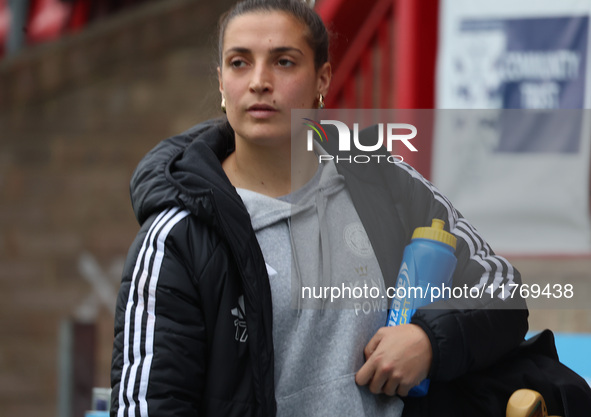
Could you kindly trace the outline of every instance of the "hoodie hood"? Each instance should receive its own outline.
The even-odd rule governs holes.
[[[252,191],[244,189],[238,189],[238,193],[242,198],[249,213],[254,230],[258,232],[265,228],[274,226],[278,222],[285,221],[293,217],[299,217],[312,210],[317,211],[318,217],[323,217],[326,206],[326,200],[344,188],[344,178],[338,174],[333,164],[321,164],[312,179],[303,187],[290,194],[276,198],[271,197]],[[316,152],[323,152],[322,148],[316,145]]]
[[[291,276],[296,290],[304,285],[327,286],[331,284],[332,270],[332,254],[338,241],[334,227],[328,224],[332,221],[326,214],[332,198],[344,190],[345,186],[344,177],[338,173],[333,163],[322,163],[307,184],[292,193],[278,198],[274,198],[244,189],[238,190],[250,215],[252,224],[265,256],[280,273]],[[294,297],[295,305],[300,313],[302,306],[301,297]],[[319,144],[315,142],[315,153],[326,154]],[[290,265],[280,267],[276,265],[291,259]],[[323,308],[326,300],[324,296],[319,308]],[[289,247],[289,253],[278,254]],[[336,209],[333,202],[332,214]],[[292,271],[286,274],[286,269]],[[286,235],[287,241],[283,240]]]

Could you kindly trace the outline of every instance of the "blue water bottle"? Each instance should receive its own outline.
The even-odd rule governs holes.
[[[388,316],[387,326],[392,326],[409,323],[412,316],[417,309],[430,303],[432,298],[443,299],[447,291],[448,295],[452,284],[452,277],[457,261],[454,254],[456,246],[456,237],[444,230],[445,221],[433,218],[431,227],[420,227],[415,229],[411,239],[411,243],[406,246],[396,284],[396,290]],[[409,396],[418,397],[427,395],[430,380],[426,379],[409,391]],[[449,288],[445,292],[444,288]]]

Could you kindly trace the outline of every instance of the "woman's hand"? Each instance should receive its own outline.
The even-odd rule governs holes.
[[[368,385],[371,392],[375,394],[383,393],[392,396],[396,394],[406,396],[411,388],[417,385],[428,376],[432,360],[432,348],[428,336],[419,326],[412,324],[405,324],[397,326],[380,328],[368,343],[364,350],[366,362],[357,373],[355,380],[358,385]]]

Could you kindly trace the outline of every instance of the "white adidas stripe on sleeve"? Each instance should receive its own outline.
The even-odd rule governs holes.
[[[120,383],[118,417],[125,417],[126,411],[129,417],[135,417],[136,402],[134,396],[138,370],[141,365],[139,379],[139,389],[137,395],[141,417],[148,417],[148,411],[146,397],[153,351],[155,316],[156,290],[161,267],[165,252],[165,242],[169,233],[176,224],[188,215],[188,211],[177,208],[172,208],[164,211],[154,220],[145,238],[137,258],[133,273],[125,314],[123,361],[122,373]],[[148,300],[144,299],[145,286],[148,285]],[[145,340],[143,347],[140,343],[143,336]],[[146,317],[145,329],[141,324]],[[142,347],[144,352],[142,357]]]

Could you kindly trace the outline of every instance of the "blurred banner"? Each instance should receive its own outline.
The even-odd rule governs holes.
[[[458,109],[436,120],[433,149],[433,181],[488,239],[494,249],[502,253],[544,255],[548,254],[565,255],[591,254],[591,226],[589,215],[590,112],[591,100],[589,21],[591,14],[591,2],[578,0],[499,0],[483,2],[468,0],[442,0],[436,95],[438,109]]]

